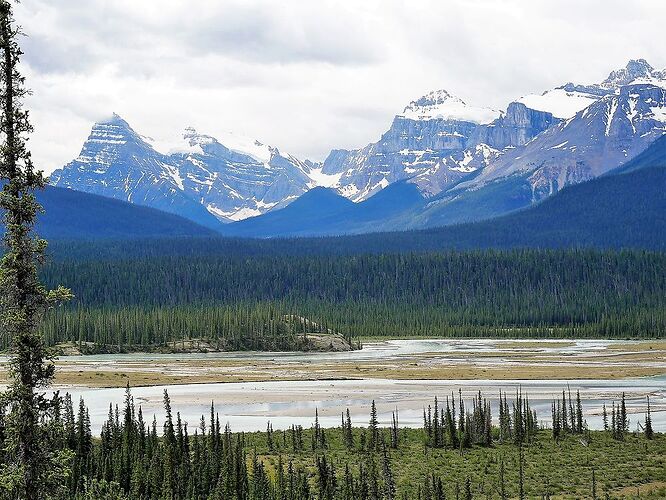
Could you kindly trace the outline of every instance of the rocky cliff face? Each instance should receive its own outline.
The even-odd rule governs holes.
[[[402,114],[396,116],[389,130],[383,134],[379,141],[356,151],[334,150],[324,162],[324,173],[341,175],[337,186],[341,193],[356,201],[366,199],[393,182],[407,179],[416,184],[426,196],[433,196],[454,185],[476,170],[483,168],[500,155],[503,149],[522,145],[558,121],[551,113],[533,110],[520,103],[511,103],[504,113],[487,111],[482,108],[465,109],[467,105],[447,92],[441,91],[416,100],[406,107]],[[453,104],[446,106],[447,100],[453,100]]]
[[[479,166],[478,162],[484,160],[483,156],[463,154],[468,148],[471,136],[478,125],[472,122],[451,120],[442,118],[416,119],[396,116],[389,130],[383,134],[379,141],[358,150],[347,151],[339,150],[332,152],[324,163],[323,172],[332,175],[336,174],[340,175],[336,188],[344,195],[355,201],[360,201],[366,199],[390,184],[405,179],[413,179],[427,193],[459,180]],[[437,182],[433,182],[432,175],[438,176]]]
[[[615,92],[606,95],[587,108],[577,113],[573,118],[559,123],[541,134],[531,142],[507,152],[481,172],[474,179],[456,186],[455,192],[478,188],[491,183],[518,176],[524,177],[532,193],[532,201],[538,201],[556,192],[566,186],[594,178],[621,165],[641,152],[666,132],[666,89],[652,83],[637,83],[623,86]]]
[[[506,113],[489,125],[477,127],[470,140],[475,144],[486,144],[495,149],[500,150],[510,147],[521,146],[531,140],[539,134],[559,121],[550,113],[531,109],[521,103],[515,102],[509,104]]]
[[[280,153],[279,149],[230,136],[227,147],[213,137],[197,133],[193,128],[186,129],[181,138],[173,143],[159,143],[138,135],[120,116],[114,115],[111,119],[95,124],[78,157],[51,176],[52,184],[119,199],[181,215],[209,226],[216,226],[219,220],[224,222],[261,214],[275,207],[284,206],[308,190],[313,182],[308,175],[313,165]]]

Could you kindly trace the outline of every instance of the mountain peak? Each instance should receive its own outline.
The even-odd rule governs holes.
[[[463,121],[481,124],[489,123],[500,116],[500,112],[487,108],[471,106],[467,104],[460,98],[441,88],[440,90],[432,91],[416,100],[410,102],[399,116],[413,120],[424,120],[439,119],[455,121]]]
[[[211,136],[199,133],[193,126],[189,126],[184,129],[182,136],[185,141],[191,146],[203,146],[211,144],[217,142],[215,138]]]
[[[410,107],[412,105],[424,106],[441,104],[447,101],[454,101],[459,102],[465,104],[460,98],[450,93],[444,89],[439,89],[428,93],[420,98],[410,103]]]
[[[122,118],[119,114],[114,112],[109,116],[104,117],[94,123],[94,126],[99,125],[109,125],[121,127],[131,129],[127,121]]]
[[[607,78],[600,85],[605,88],[616,88],[633,82],[639,79],[664,79],[666,76],[665,72],[656,71],[646,60],[641,58],[629,60],[625,67],[611,72]]]
[[[93,124],[90,134],[86,142],[88,145],[93,144],[101,145],[105,144],[111,146],[122,144],[129,142],[134,142],[141,139],[131,127],[120,115],[114,113],[109,117],[105,118],[98,121]]]

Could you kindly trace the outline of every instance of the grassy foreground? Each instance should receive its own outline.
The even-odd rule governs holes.
[[[539,431],[532,444],[524,446],[524,491],[527,498],[592,498],[592,470],[595,476],[596,498],[666,498],[666,435],[656,434],[654,440],[647,440],[641,435],[628,434],[623,442],[615,440],[605,431],[591,431],[589,444],[579,436],[567,436],[558,443],[553,440],[549,430]],[[418,498],[419,488],[423,492],[425,478],[433,474],[442,478],[447,499],[464,498],[465,482],[469,477],[473,498],[500,498],[500,461],[504,462],[505,490],[509,498],[518,498],[519,470],[519,448],[511,443],[496,443],[488,448],[476,446],[461,453],[457,450],[425,448],[422,429],[402,429],[398,449],[389,451],[391,468],[396,482],[397,498]],[[256,451],[270,475],[274,474],[281,454],[284,463],[292,462],[314,472],[316,456],[324,454],[341,478],[348,463],[353,470],[374,460],[381,471],[381,453],[374,456],[364,451],[348,451],[343,443],[341,429],[328,429],[326,433],[328,448],[324,451],[311,452],[309,448],[294,454],[287,441],[284,445],[281,438],[273,437],[275,443],[273,452],[268,452],[265,433],[247,434],[248,449]],[[357,441],[362,429],[355,429]],[[307,443],[310,431],[305,431]]]

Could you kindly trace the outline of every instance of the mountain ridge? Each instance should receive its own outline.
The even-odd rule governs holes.
[[[414,184],[403,181],[395,183],[362,202],[346,205],[336,210],[317,210],[316,203],[307,210],[307,221],[298,215],[302,212],[298,201],[278,211],[236,223],[225,227],[225,235],[256,237],[314,236],[335,235],[434,228],[472,223],[476,220],[488,220],[489,227],[514,213],[519,213],[534,210],[546,221],[553,218],[541,205],[558,196],[559,192],[531,206],[527,203],[533,194],[521,175],[515,175],[508,181],[489,183],[479,190],[472,190],[468,196],[476,196],[470,203],[469,198],[449,199],[427,199],[422,197]],[[595,180],[648,168],[666,167],[666,134],[633,159],[614,169],[607,169],[606,173],[588,181],[565,187],[563,191],[575,186],[586,186],[582,191],[593,200],[597,197],[594,192]],[[645,197],[652,196],[666,200],[666,186],[661,194],[652,191],[653,185],[645,185]],[[474,217],[465,218],[464,204],[468,202],[477,211]],[[512,196],[488,196],[492,190],[512,190]],[[318,202],[322,206],[331,206],[334,193],[326,189],[327,201]],[[505,203],[500,211],[508,215],[493,217],[498,208],[491,203]],[[657,213],[651,215],[646,212],[641,216],[651,220],[661,216]],[[627,192],[633,192],[634,186],[625,178]],[[310,202],[316,198],[319,191],[308,192]],[[438,203],[454,207],[455,210],[442,210]],[[441,220],[452,213],[456,215],[457,219]],[[571,203],[571,190],[564,197]],[[345,198],[337,194],[338,203],[342,203]],[[538,224],[531,219],[530,225],[538,229]],[[562,215],[564,224],[571,217]],[[623,181],[614,180],[615,185],[621,185]],[[654,201],[655,206],[659,207],[659,200]],[[512,220],[519,221],[523,216],[517,217]],[[614,195],[619,201],[622,196]],[[579,200],[582,205],[586,200]]]
[[[497,216],[535,203],[567,186],[594,178],[638,155],[666,131],[666,71],[657,71],[641,58],[611,72],[601,83],[586,85],[569,83],[540,95],[546,99],[567,100],[566,108],[580,108],[572,116],[540,104],[535,96],[510,102],[503,112],[471,105],[445,90],[433,91],[409,103],[376,142],[355,150],[333,149],[322,164],[300,159],[258,141],[230,134],[219,140],[188,127],[177,141],[167,142],[140,136],[120,116],[95,124],[78,157],[51,176],[53,184],[124,200],[181,215],[210,228],[280,210],[313,188],[326,187],[359,204],[397,182],[413,183],[430,203],[428,209],[413,220],[400,221],[401,227],[411,228],[462,222]]]
[[[209,237],[219,234],[214,231],[180,216],[119,200],[69,189],[49,186],[36,193],[37,201],[44,207],[44,214],[40,216],[35,229],[37,234],[50,240],[94,240],[160,238]]]

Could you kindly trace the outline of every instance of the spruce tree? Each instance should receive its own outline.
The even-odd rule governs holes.
[[[650,403],[650,399],[647,395],[647,406],[645,419],[644,434],[647,439],[652,440],[654,436],[654,432],[652,426],[651,412]]]
[[[16,497],[29,500],[43,498],[54,492],[47,480],[67,460],[62,454],[49,449],[44,428],[39,424],[50,404],[42,392],[52,379],[54,368],[38,329],[45,311],[59,301],[69,297],[71,292],[61,287],[48,291],[38,278],[38,266],[43,260],[46,242],[35,235],[33,229],[41,208],[33,193],[47,184],[41,171],[36,171],[26,144],[27,136],[33,130],[22,102],[28,92],[18,66],[22,53],[17,40],[21,33],[14,23],[11,3],[6,0],[0,0],[0,137],[0,181],[2,185],[0,196],[0,208],[3,212],[5,253],[0,263],[0,302],[3,334],[10,340],[11,357],[9,371],[11,380],[7,392],[2,396],[8,412],[5,424],[7,428],[7,449],[6,466],[2,471],[3,481]]]
[[[379,431],[377,413],[376,405],[373,399],[371,406],[371,410],[368,430],[369,432],[368,450],[376,450],[379,445]]]
[[[526,497],[524,489],[524,453],[522,444],[519,444],[519,478],[518,476],[519,485],[518,483],[519,489],[519,500],[524,500]]]
[[[619,426],[621,429],[622,435],[624,438],[624,433],[629,430],[629,419],[627,416],[627,405],[625,399],[625,395],[623,391],[622,395],[622,399],[620,401],[620,421]]]
[[[383,459],[382,464],[384,479],[384,500],[395,500],[396,496],[396,487],[395,482],[392,471],[390,465],[390,461],[387,452],[386,448],[384,446],[383,451]]]
[[[501,500],[505,500],[508,499],[508,495],[506,491],[505,476],[505,470],[504,457],[500,455],[499,462],[499,495]]]
[[[577,391],[576,398],[576,427],[575,432],[582,433],[583,429],[583,413],[581,400],[580,395],[580,391]]]
[[[471,489],[471,482],[469,477],[467,477],[465,481],[465,485],[464,500],[471,500],[474,498],[473,497]]]

